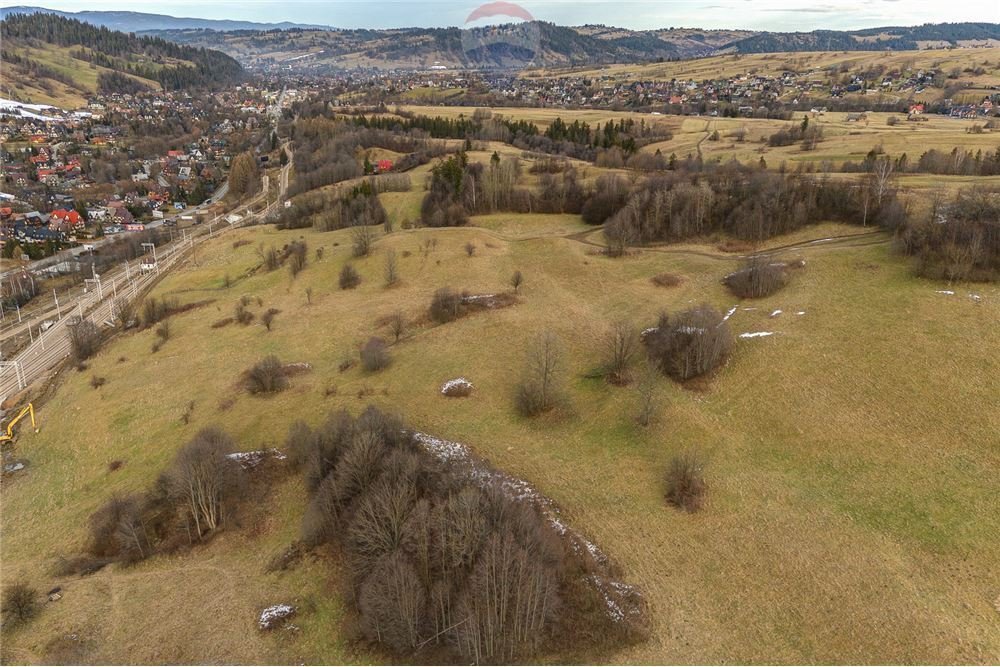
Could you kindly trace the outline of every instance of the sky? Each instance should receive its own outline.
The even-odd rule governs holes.
[[[854,29],[892,25],[914,25],[930,22],[1000,22],[1000,0],[802,0],[797,2],[782,0],[527,0],[517,3],[535,18],[563,25],[598,23],[634,29],[678,27],[729,28],[780,31],[827,29]],[[169,14],[175,16],[272,22],[288,21],[348,28],[430,27],[463,26],[470,14],[483,2],[447,2],[440,0],[250,0],[172,0],[168,3],[147,4],[123,0],[18,0],[4,4],[37,5],[67,11],[96,10],[122,10]]]

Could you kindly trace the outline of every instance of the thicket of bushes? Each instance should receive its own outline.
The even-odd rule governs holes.
[[[504,491],[503,476],[485,471],[474,480],[460,464],[445,465],[421,446],[415,436],[397,419],[370,407],[355,420],[343,412],[333,414],[315,430],[300,422],[291,427],[286,450],[303,475],[312,497],[303,520],[302,537],[309,546],[334,541],[344,554],[362,630],[367,637],[406,657],[427,650],[449,653],[455,660],[478,663],[509,662],[530,656],[542,646],[561,645],[587,637],[599,637],[606,643],[638,630],[628,618],[617,624],[608,619],[605,600],[588,583],[587,567],[531,502],[519,501]]]
[[[904,253],[916,258],[916,273],[929,278],[953,280],[994,281],[1000,280],[1000,192],[995,189],[975,188],[957,194],[949,205],[933,210],[928,218],[910,223],[898,237],[898,244]]]
[[[102,337],[99,327],[91,320],[77,318],[68,325],[68,330],[72,357],[78,364],[97,354],[102,342]]]
[[[742,298],[758,298],[768,296],[775,293],[787,284],[788,278],[785,263],[764,255],[752,255],[742,262],[739,269],[725,276],[723,281],[733,294]]]
[[[89,520],[89,537],[86,555],[64,561],[63,568],[66,573],[88,574],[112,562],[133,563],[160,552],[168,552],[206,539],[215,532],[233,521],[239,501],[245,496],[246,481],[244,472],[238,462],[225,456],[235,450],[235,444],[228,435],[218,429],[208,428],[200,431],[179,451],[172,462],[159,476],[151,488],[142,493],[113,496],[92,514]]]
[[[651,361],[665,374],[679,381],[683,381],[708,373],[721,365],[729,354],[732,344],[732,336],[727,324],[720,313],[709,305],[702,305],[681,312],[672,316],[665,313],[661,315],[657,327],[647,333],[644,339]]]

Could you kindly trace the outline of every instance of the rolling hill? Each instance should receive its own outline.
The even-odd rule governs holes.
[[[395,68],[424,68],[436,63],[451,68],[499,68],[529,65],[541,67],[634,63],[688,59],[727,53],[803,52],[833,50],[844,51],[877,51],[1000,45],[1000,23],[964,23],[878,28],[855,31],[817,31],[805,33],[763,33],[748,31],[677,28],[637,31],[601,25],[561,26],[544,22],[528,22],[464,30],[456,27],[377,30],[308,30],[260,31],[162,30],[149,33],[176,42],[222,50],[251,67],[275,67],[317,73],[354,67]]]
[[[128,11],[92,11],[68,12],[33,6],[13,6],[0,8],[0,19],[15,14],[34,14],[38,13],[51,14],[82,21],[98,26],[126,32],[135,32],[171,29],[204,29],[221,31],[242,30],[265,30],[299,28],[326,28],[327,26],[303,24],[289,22],[265,23],[237,20],[221,20],[185,17],[176,17],[167,15]]]
[[[25,101],[50,103],[66,107],[79,106],[89,96],[99,92],[137,92],[150,89],[188,89],[220,86],[239,80],[243,75],[243,68],[234,59],[218,51],[181,45],[151,37],[138,37],[51,14],[14,14],[6,17],[0,24],[3,41],[2,59],[5,65],[3,92],[9,98]]]

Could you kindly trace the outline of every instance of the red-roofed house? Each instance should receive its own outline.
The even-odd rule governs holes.
[[[37,176],[40,182],[52,185],[59,183],[60,177],[57,171],[53,169],[37,169]]]
[[[54,231],[66,232],[67,233],[84,229],[84,221],[77,210],[70,210],[58,209],[52,212],[49,219],[49,228]]]

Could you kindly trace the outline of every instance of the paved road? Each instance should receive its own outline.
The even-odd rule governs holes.
[[[64,306],[62,311],[64,316],[13,359],[0,361],[0,402],[40,378],[70,354],[68,327],[73,315],[82,315],[102,327],[114,326],[114,292],[108,279],[103,277],[101,293],[95,287],[70,306]],[[240,224],[203,225],[196,229],[189,229],[187,236],[157,249],[158,270],[139,274],[137,261],[134,269],[130,267],[131,280],[125,279],[125,267],[118,269],[116,275],[124,281],[115,283],[119,298],[137,299],[161,276],[178,265],[189,249],[232,228],[243,225],[253,220],[247,215]],[[291,165],[290,161],[281,171],[279,178],[281,189],[278,199],[256,214],[262,218],[276,210],[286,191]],[[258,204],[266,198],[263,192],[251,200],[240,204],[238,208],[243,210]]]

